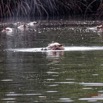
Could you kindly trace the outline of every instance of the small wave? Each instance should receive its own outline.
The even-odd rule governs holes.
[[[14,48],[8,49],[6,49],[6,51],[19,52],[44,52],[57,51],[94,51],[99,50],[97,51],[102,50],[103,50],[103,46],[71,46],[69,47],[65,47],[65,49],[63,50],[42,50],[42,48],[20,48],[12,49]]]

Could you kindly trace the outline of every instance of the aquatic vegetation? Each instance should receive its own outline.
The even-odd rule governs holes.
[[[103,13],[102,11],[103,5],[103,0],[90,0],[92,1],[84,0],[44,0],[46,1],[40,0],[14,0],[16,1],[12,0],[0,0],[0,16],[1,18],[8,17],[6,18],[11,17],[42,17],[40,18],[44,17],[48,18],[54,16],[59,16],[64,15],[62,16],[69,15],[85,15],[85,17],[88,13],[90,14],[96,12],[97,10],[99,14],[100,12],[100,17]]]

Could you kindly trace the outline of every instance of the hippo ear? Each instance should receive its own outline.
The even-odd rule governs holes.
[[[0,32],[5,32],[5,29],[4,29]]]

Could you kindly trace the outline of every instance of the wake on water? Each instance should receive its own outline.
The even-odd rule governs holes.
[[[63,47],[66,49],[62,50],[49,50],[46,48],[20,48],[12,49],[14,48],[6,49],[6,51],[17,52],[43,52],[56,51],[98,51],[96,50],[100,51],[98,50],[103,50],[103,46],[70,46],[68,47]]]

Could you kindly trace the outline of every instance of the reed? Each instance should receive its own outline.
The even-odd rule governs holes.
[[[93,6],[98,2],[98,5],[95,6],[96,9],[94,10],[96,11],[101,14],[100,15],[100,16],[103,15],[103,0],[0,0],[0,16],[1,18],[6,17],[21,17],[19,16],[25,17],[32,16],[32,17],[36,16],[40,17],[44,16],[48,17],[52,16],[69,15],[76,15],[80,14],[81,16],[81,14],[85,15],[89,12],[90,13],[94,12]]]

